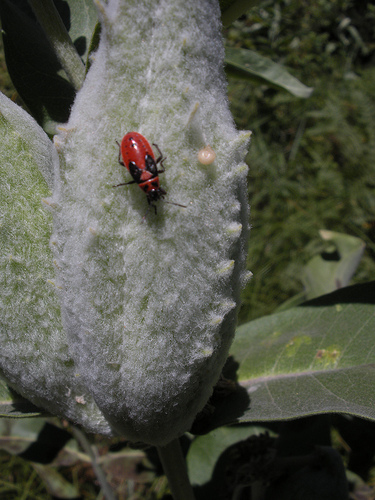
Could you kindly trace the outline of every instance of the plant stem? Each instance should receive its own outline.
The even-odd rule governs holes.
[[[104,472],[100,465],[98,464],[96,454],[92,446],[84,433],[76,427],[72,427],[72,432],[75,438],[84,450],[89,456],[91,460],[91,464],[95,473],[97,479],[101,487],[103,493],[106,500],[116,500],[116,496],[113,491],[107,480]]]
[[[179,440],[177,439],[172,441],[164,447],[157,447],[158,453],[165,473],[167,477],[174,500],[194,500],[194,493],[188,477],[187,471],[186,462],[183,456]]]
[[[52,0],[28,0],[38,21],[43,29],[59,60],[69,80],[73,85],[76,90],[80,89],[84,80],[85,68],[68,33],[56,8]]]

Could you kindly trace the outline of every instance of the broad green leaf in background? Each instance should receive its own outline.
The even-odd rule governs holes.
[[[2,25],[5,56],[7,65],[13,84],[31,113],[41,126],[50,134],[54,133],[55,124],[67,121],[75,93],[71,84],[67,79],[42,29],[36,20],[26,0],[3,0],[0,4],[0,14]],[[90,42],[97,19],[96,8],[91,0],[73,0],[69,2],[56,2],[56,6],[78,52],[85,62]]]
[[[42,415],[44,413],[36,407],[30,402],[19,395],[9,388],[4,381],[0,379],[0,417],[13,417],[11,418],[22,417],[34,417]]]
[[[220,498],[240,498],[289,500],[310,499],[349,500],[344,467],[339,452],[328,446],[319,445],[316,441],[316,430],[324,431],[323,418],[305,419],[301,426],[299,421],[292,437],[289,435],[286,452],[282,449],[285,437],[283,430],[286,426],[280,425],[281,432],[277,438],[261,427],[244,425],[219,428],[206,435],[195,438],[190,447],[187,456],[189,478],[194,487],[195,499],[200,500],[216,500]],[[312,447],[309,438],[304,440],[306,434],[317,445]],[[293,439],[298,445],[293,447]]]
[[[354,285],[320,297],[297,307],[250,322],[239,327],[231,351],[234,366],[237,366],[237,376],[240,386],[237,392],[230,395],[218,404],[208,426],[214,428],[220,425],[237,422],[274,421],[332,412],[349,414],[375,420],[375,349],[374,342],[375,320],[375,281],[361,285]]]
[[[231,445],[247,438],[252,435],[256,435],[265,430],[259,427],[242,425],[243,426],[223,427],[214,430],[206,435],[195,438],[188,451],[187,460],[188,471],[190,480],[193,485],[202,485],[206,483],[210,480],[217,461],[221,454]]]
[[[97,10],[95,6],[95,2],[91,0],[67,0],[65,3],[66,5],[64,13],[60,14],[68,30],[70,36],[79,54],[85,63],[89,53],[90,44],[98,20]]]
[[[51,463],[58,455],[68,442],[74,443],[71,434],[61,427],[58,419],[50,419],[47,421],[43,418],[9,419],[0,419],[0,449],[4,450],[13,455],[17,455],[33,462],[46,463]]]
[[[245,13],[252,7],[259,3],[255,0],[221,0],[220,5],[222,16],[222,22],[225,27],[228,26],[238,18]]]
[[[253,80],[271,85],[286,90],[297,97],[304,98],[308,98],[314,90],[302,84],[299,80],[294,77],[281,65],[273,62],[272,60],[262,56],[251,50],[245,49],[226,47],[226,72],[231,76],[239,77]]]
[[[19,455],[21,454],[36,441],[38,435],[45,424],[45,420],[41,418],[28,418],[26,419],[0,418],[0,449],[5,451],[13,455]]]
[[[280,312],[299,305],[304,302],[328,293],[332,292],[337,289],[348,286],[361,260],[365,247],[365,243],[361,239],[351,235],[325,230],[320,230],[319,233],[323,240],[327,241],[327,247],[325,251],[313,257],[304,267],[301,274],[301,280],[304,286],[304,290],[298,294],[292,297],[278,307],[276,312]]]
[[[303,275],[303,282],[306,292],[306,299],[309,300],[339,288],[347,287],[362,257],[365,247],[365,243],[360,239],[354,236],[326,230],[319,230],[321,238],[331,244],[324,254],[313,257],[305,267]]]

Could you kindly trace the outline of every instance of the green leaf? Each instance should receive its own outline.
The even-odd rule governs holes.
[[[14,3],[7,0],[0,2],[0,11],[3,33],[4,51],[8,70],[14,85],[29,110],[41,126],[50,134],[54,133],[54,127],[56,123],[66,122],[69,116],[69,111],[75,95],[73,87],[61,72],[61,67],[41,28],[37,23],[27,3],[21,2]]]
[[[101,32],[101,24],[98,22],[95,27],[92,36],[91,40],[89,45],[87,58],[86,63],[86,73],[87,73],[91,66],[92,62],[91,54],[97,50],[99,45]]]
[[[243,14],[247,12],[253,6],[259,3],[255,0],[221,0],[220,4],[222,15],[222,22],[225,27],[228,26]]]
[[[303,281],[306,291],[306,299],[311,299],[330,292],[348,285],[353,275],[356,270],[364,252],[365,244],[361,239],[350,235],[338,233],[326,230],[321,230],[320,234],[323,239],[331,244],[327,251],[311,259],[304,269]]]
[[[45,424],[45,419],[41,418],[34,418],[20,419],[8,418],[6,419],[0,419],[0,449],[4,450],[13,455],[21,455],[36,441],[38,436]]]
[[[217,429],[205,435],[195,438],[189,449],[187,457],[187,463],[189,478],[192,485],[203,485],[209,482],[212,477],[216,464],[220,456],[228,447],[237,442],[245,439],[254,434],[259,434],[263,429],[253,426],[243,426],[223,427]]]
[[[256,52],[246,49],[242,49],[226,47],[226,70],[229,75],[257,81],[257,82],[266,83],[279,88],[286,90],[297,97],[304,98],[308,98],[314,90],[306,86],[288,72],[282,65],[275,63],[271,60],[256,53]]]
[[[60,154],[61,184],[54,193],[55,254],[58,279],[64,290],[60,295],[65,332],[75,348],[71,350],[81,379],[114,429],[129,439],[164,446],[190,427],[195,416],[204,406],[225,362],[234,332],[239,288],[244,271],[247,230],[246,166],[242,160],[251,133],[238,133],[233,126],[223,85],[223,52],[221,27],[216,4],[197,0],[188,4],[183,0],[148,4],[146,17],[140,15],[136,6],[124,0],[102,5],[102,37],[87,79],[76,99],[70,120],[54,139]],[[113,138],[120,139],[125,130],[140,130],[151,140],[166,145],[169,161],[167,190],[170,202],[187,206],[182,209],[166,204],[150,211],[142,226],[138,222],[145,214],[147,200],[139,189],[113,190],[111,186],[122,183],[128,174],[114,162],[119,154]],[[219,159],[211,169],[199,165],[197,153],[208,143]],[[174,160],[174,152],[198,166],[188,184],[182,180],[187,168]],[[202,167],[210,182],[209,213],[205,208],[207,197],[202,190]],[[139,108],[147,93],[147,115],[143,118]],[[164,117],[169,114],[181,129],[171,128]],[[137,261],[136,274],[128,274],[128,263]],[[146,66],[159,78],[144,79]],[[181,29],[192,34],[181,46]],[[155,236],[163,227],[173,238]],[[188,95],[182,95],[177,80],[189,89]],[[171,73],[165,74],[165,60],[172,61]],[[225,179],[225,197],[221,196],[221,172]],[[194,286],[186,287],[186,279],[194,273]],[[160,299],[164,294],[167,307],[160,311]],[[190,218],[189,203],[198,219]],[[92,145],[95,141],[100,146],[94,151]],[[173,276],[168,272],[173,260]],[[172,44],[171,33],[178,35]],[[154,32],[150,38],[150,20]],[[181,224],[182,220],[190,221],[191,225]],[[125,273],[118,261],[124,261]],[[204,76],[197,68],[205,67]],[[203,131],[200,117],[205,117]],[[125,78],[130,67],[131,78]],[[206,101],[208,91],[213,99]],[[157,294],[152,292],[157,283]]]
[[[375,395],[373,389],[375,381],[375,351],[373,347],[373,333],[375,329],[374,303],[375,299],[375,281],[364,285],[357,285],[326,295],[297,308],[252,322],[239,328],[232,350],[233,357],[239,362],[239,378],[242,386],[246,388],[251,398],[251,406],[242,420],[277,420],[318,413],[341,412],[375,419]]]
[[[13,417],[11,418],[34,417],[40,416],[44,413],[30,402],[18,394],[8,387],[4,381],[0,379],[0,417]]]
[[[46,131],[52,135],[55,131],[55,125],[68,120],[75,93],[64,72],[43,31],[37,22],[27,2],[20,0],[15,1],[3,0],[0,4],[0,14],[2,25],[5,55],[8,69],[14,85],[33,116]],[[81,57],[86,61],[89,45],[97,19],[96,10],[92,2],[88,0],[75,0],[69,5],[65,2],[57,5],[60,14]]]
[[[301,306],[253,321],[239,327],[231,351],[233,366],[237,367],[237,376],[241,388],[218,403],[206,430],[234,422],[274,421],[332,412],[350,414],[375,420],[375,352],[373,338],[375,327],[375,281],[364,284],[347,287],[305,303]]]
[[[98,16],[95,4],[92,0],[66,0],[67,7],[66,10],[60,14],[68,30],[70,36],[79,54],[84,62],[85,62],[89,54],[90,46],[93,35],[98,22]]]
[[[0,93],[0,312],[0,374],[11,387],[38,407],[32,407],[22,399],[16,399],[5,390],[1,411],[3,415],[19,416],[40,414],[39,407],[43,408],[50,414],[63,414],[66,418],[86,423],[89,429],[92,423],[96,432],[108,432],[109,428],[105,420],[81,382],[69,353],[66,335],[62,326],[60,307],[56,291],[55,270],[50,244],[52,229],[52,215],[44,208],[53,206],[52,200],[47,201],[53,182],[54,168],[58,162],[56,150],[46,134],[27,112]]]
[[[324,230],[319,230],[320,235],[329,245],[324,252],[312,258],[303,269],[301,279],[304,285],[305,289],[297,295],[292,297],[277,308],[276,312],[281,312],[301,304],[306,301],[349,285],[349,283],[357,268],[364,252],[365,244],[361,239],[350,235]]]
[[[0,168],[3,182],[9,176],[13,180],[7,179],[8,184],[15,182],[17,189],[10,190],[9,186],[3,184],[0,189],[4,191],[0,203],[3,207],[3,215],[9,210],[13,212],[11,206],[14,202],[18,210],[22,208],[17,201],[17,195],[23,197],[22,186],[31,194],[33,189],[35,195],[36,184],[41,182],[41,196],[49,195],[54,183],[55,167],[58,162],[56,150],[47,135],[29,114],[0,92],[0,132],[2,139],[0,146],[0,157],[2,161]],[[39,210],[40,199],[36,194],[35,203]],[[9,198],[9,204],[5,198]]]

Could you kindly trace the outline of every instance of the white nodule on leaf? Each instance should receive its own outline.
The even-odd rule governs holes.
[[[216,154],[214,150],[211,148],[212,147],[208,145],[198,151],[198,161],[204,165],[210,165],[214,162],[216,158]]]
[[[248,220],[245,155],[249,134],[237,132],[228,108],[223,67],[224,50],[221,36],[220,13],[217,0],[111,0],[99,8],[103,21],[101,41],[85,83],[74,104],[70,121],[54,140],[61,158],[53,198],[55,204],[53,246],[65,328],[80,377],[115,431],[132,440],[161,445],[189,430],[195,416],[205,405],[219,376],[234,334],[240,289],[245,267]],[[160,174],[160,183],[167,193],[165,201],[183,204],[185,208],[157,201],[157,214],[147,208],[147,197],[136,184],[113,188],[117,184],[131,181],[130,173],[118,163],[118,142],[129,131],[141,132],[151,144],[157,144],[166,157],[164,174]],[[206,170],[198,160],[197,151],[205,144],[210,144],[216,154],[215,162]]]

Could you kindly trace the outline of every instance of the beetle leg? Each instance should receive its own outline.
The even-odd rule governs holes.
[[[156,207],[153,203],[148,200],[148,203],[149,205],[145,214],[142,218],[142,223],[146,221],[146,218],[150,210],[151,205],[154,208],[155,212],[156,215],[157,211]]]
[[[155,204],[153,203],[149,197],[147,197],[148,204],[149,206],[147,211],[144,217],[145,218],[151,206],[152,208],[153,206],[153,208],[155,212],[156,215],[157,213],[157,208]]]
[[[165,172],[165,168],[163,162],[166,158],[165,158],[161,160],[160,163],[163,169],[162,170],[158,170],[157,173],[160,174]]]
[[[136,183],[136,181],[134,180],[124,183],[121,183],[117,185],[111,186],[113,187],[117,187],[127,185]]]
[[[153,147],[154,145],[158,151],[159,155],[159,156],[156,160],[156,164],[160,163],[162,170],[158,170],[158,174],[161,173],[165,172],[165,168],[163,163],[166,159],[166,157],[163,157],[163,154],[157,144],[153,143]]]
[[[125,167],[125,165],[121,158],[121,148],[120,144],[116,139],[116,142],[119,147],[119,151],[118,160],[119,164]]]

